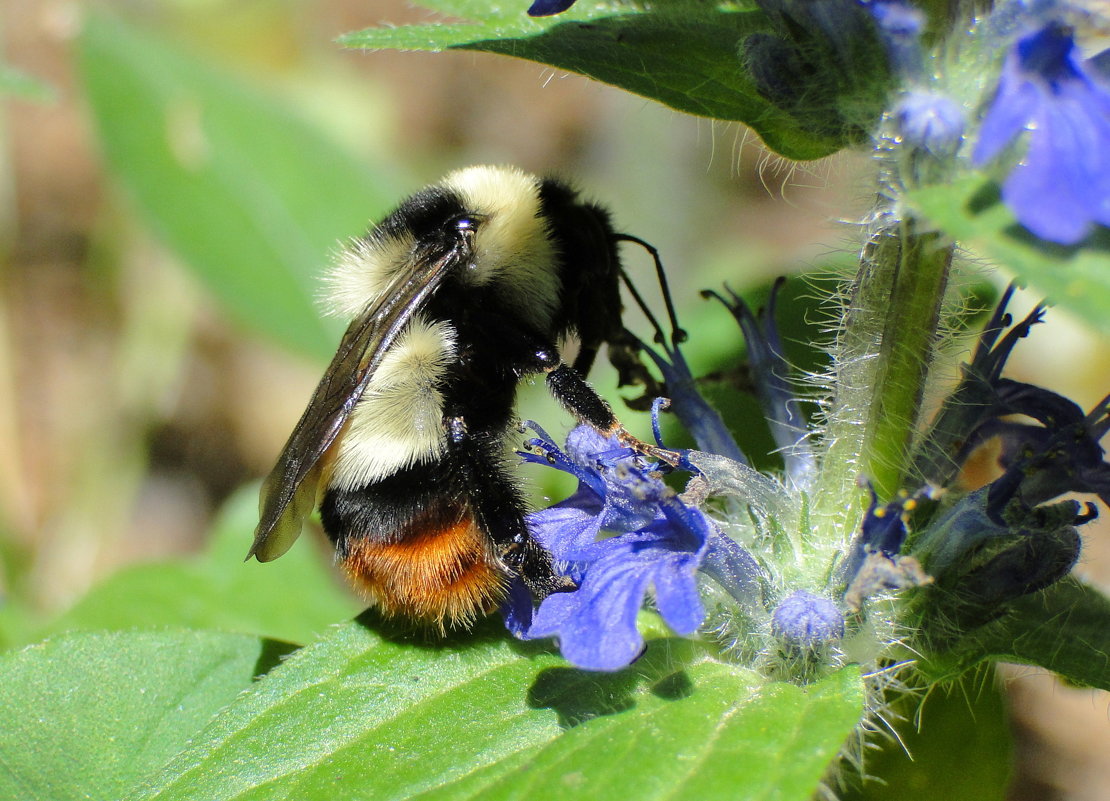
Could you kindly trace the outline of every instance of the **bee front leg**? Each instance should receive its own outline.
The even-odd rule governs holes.
[[[581,421],[589,425],[607,437],[616,436],[621,444],[649,457],[677,467],[680,461],[680,455],[673,451],[644,442],[633,435],[623,427],[608,404],[585,379],[579,371],[562,361],[557,348],[540,340],[520,335],[516,341],[532,344],[526,349],[516,368],[519,374],[539,372],[546,373],[546,382],[549,390],[558,402]]]
[[[546,382],[552,395],[571,413],[606,436],[616,436],[621,444],[649,457],[674,466],[679,465],[680,455],[676,452],[643,442],[625,429],[616,417],[609,405],[575,369],[561,362],[547,370]]]

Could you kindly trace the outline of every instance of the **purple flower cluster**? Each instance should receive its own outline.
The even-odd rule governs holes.
[[[560,561],[579,588],[545,598],[522,636],[528,639],[556,637],[564,657],[578,666],[595,670],[615,670],[627,666],[643,649],[643,640],[636,626],[637,616],[649,593],[662,619],[679,635],[695,633],[705,615],[698,588],[697,571],[719,535],[703,512],[685,503],[629,449],[584,425],[569,433],[565,453],[541,430],[529,443],[532,452],[523,454],[524,460],[549,465],[576,476],[579,489],[565,501],[531,515],[528,524],[535,537]]]
[[[683,497],[665,484],[656,469],[632,450],[584,425],[569,434],[564,452],[538,425],[523,459],[575,475],[579,487],[567,500],[529,516],[529,528],[576,584],[577,590],[549,596],[533,611],[526,591],[518,587],[506,609],[506,625],[519,637],[527,639],[554,637],[567,660],[589,670],[615,670],[627,666],[644,648],[636,618],[649,598],[668,627],[681,636],[695,633],[706,618],[699,582],[709,578],[731,598],[739,614],[766,623],[786,647],[803,651],[843,636],[844,620],[833,601],[808,593],[793,593],[772,609],[766,604],[770,582],[762,565],[737,541],[721,533],[697,505],[709,494],[733,494],[765,516],[792,504],[781,484],[753,470],[718,416],[700,396],[675,338],[660,337],[662,354],[643,346],[663,374],[676,414],[706,452],[683,452],[683,468],[696,475]],[[773,290],[767,307],[756,315],[731,291],[728,300],[712,292],[738,320],[748,346],[750,371],[774,434],[784,453],[786,471],[795,487],[810,481],[816,465],[805,440],[806,420],[799,414],[773,315],[781,282]],[[652,413],[658,440],[658,402]]]
[[[1110,503],[1110,469],[1099,441],[1110,431],[1110,396],[1088,413],[1055,392],[1001,377],[1010,352],[1044,316],[1040,306],[1016,324],[1005,310],[1013,288],[1004,294],[958,384],[940,410],[914,458],[912,470],[927,487],[916,493],[902,492],[883,504],[874,491],[849,550],[825,587],[782,587],[765,565],[711,522],[698,505],[709,495],[729,496],[746,506],[748,515],[787,528],[819,465],[815,453],[798,441],[807,424],[797,413],[772,314],[755,314],[737,297],[719,298],[739,321],[748,344],[750,371],[786,459],[787,484],[760,474],[742,461],[706,452],[682,452],[682,464],[695,475],[682,496],[666,485],[655,466],[614,438],[606,438],[584,425],[571,431],[564,451],[537,426],[524,459],[575,475],[579,487],[568,499],[529,517],[530,528],[578,588],[548,597],[534,610],[526,591],[516,591],[507,611],[508,626],[522,639],[555,638],[565,658],[581,668],[613,671],[629,665],[644,648],[636,617],[649,599],[665,623],[678,635],[691,635],[704,625],[703,579],[710,579],[734,601],[735,618],[772,637],[776,653],[804,667],[846,637],[848,615],[860,612],[875,593],[937,584],[933,613],[941,630],[974,628],[1001,615],[1010,601],[1044,588],[1066,575],[1079,554],[1078,526],[1094,518],[1094,506],[1057,498],[1067,492],[1093,493]],[[689,382],[678,394],[689,407],[683,416],[706,442],[718,440],[719,417],[708,414],[675,345],[654,356],[669,382]],[[998,443],[1000,477],[972,493],[956,488],[960,468],[987,441]]]
[[[523,459],[572,474],[579,486],[567,500],[529,516],[529,528],[576,587],[533,604],[522,584],[511,588],[506,624],[521,639],[554,638],[568,661],[590,670],[618,670],[633,662],[645,646],[636,618],[649,603],[675,634],[691,635],[707,624],[706,578],[731,598],[734,607],[720,616],[758,633],[756,649],[802,663],[834,653],[878,593],[919,587],[927,609],[912,624],[932,618],[934,646],[947,633],[965,632],[1003,615],[1009,603],[1061,580],[1079,557],[1079,527],[1096,517],[1095,505],[1060,498],[1070,492],[1094,494],[1110,505],[1110,467],[1100,440],[1110,431],[1110,396],[1088,412],[1054,391],[1001,377],[1009,354],[1043,317],[1042,306],[1016,323],[1005,310],[1013,289],[1006,291],[959,382],[916,447],[907,472],[918,484],[880,501],[874,490],[851,543],[820,571],[806,570],[806,547],[792,542],[797,563],[778,571],[779,554],[751,554],[744,546],[794,534],[802,544],[811,533],[804,515],[823,464],[814,429],[802,413],[774,319],[777,286],[765,310],[755,314],[734,292],[710,293],[736,317],[747,345],[747,372],[784,465],[781,477],[754,471],[719,414],[706,403],[681,352],[678,324],[668,339],[655,321],[657,346],[640,345],[661,373],[673,412],[701,450],[679,452],[678,465],[694,476],[681,496],[661,479],[664,470],[616,440],[579,425],[561,448],[537,426]],[[794,116],[804,130],[851,139],[872,134],[883,108],[913,166],[954,166],[966,136],[973,144],[970,161],[979,168],[998,163],[1004,201],[1029,232],[1049,242],[1075,246],[1110,217],[1110,50],[1085,60],[1055,3],[1004,3],[975,33],[1003,54],[1001,74],[976,133],[968,106],[941,93],[923,37],[928,19],[910,0],[755,0],[766,21],[741,44],[742,65],[764,99]],[[960,487],[960,472],[975,452],[990,442],[997,454],[998,475],[972,491]],[[700,507],[712,495],[739,516],[737,540],[725,535]],[[575,0],[534,0],[529,15],[546,16],[567,10]],[[900,82],[896,105],[871,109],[868,102],[893,95],[890,77]],[[652,407],[656,439],[661,441],[658,422],[661,399]]]
[[[1007,602],[1050,585],[1066,575],[1078,557],[1080,542],[1076,527],[1095,519],[1095,506],[1058,498],[1069,492],[1090,493],[1110,503],[1110,468],[1100,441],[1110,429],[1110,396],[1086,413],[1072,401],[1047,389],[1001,377],[1005,364],[1015,345],[1042,319],[1044,308],[1038,307],[1016,325],[1005,309],[1014,289],[1009,288],[1003,296],[957,386],[936,417],[914,462],[914,472],[935,488],[951,487],[972,453],[989,442],[997,449],[1000,476],[973,492],[947,491],[894,500],[879,516],[874,498],[859,542],[910,571],[902,577],[921,584],[917,559],[939,586],[948,609],[943,613],[950,624],[957,621],[966,627],[981,624],[1002,613]],[[935,507],[917,532],[909,533],[905,524],[916,503],[931,494],[937,495]],[[861,552],[852,557],[855,573],[852,583],[858,587],[865,569]],[[902,549],[907,548],[915,562],[905,564]],[[1016,415],[1033,422],[1017,422]]]

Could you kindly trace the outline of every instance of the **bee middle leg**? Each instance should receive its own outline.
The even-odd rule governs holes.
[[[552,594],[577,589],[572,580],[557,573],[552,556],[528,531],[524,498],[503,461],[503,445],[500,437],[468,426],[465,414],[454,414],[447,417],[448,447],[453,456],[449,459],[459,470],[458,482],[462,485],[482,529],[489,536],[490,545],[497,558],[510,573],[520,577],[537,603]]]

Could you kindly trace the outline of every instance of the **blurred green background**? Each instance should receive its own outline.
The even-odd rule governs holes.
[[[0,139],[0,645],[21,644],[60,627],[165,622],[120,598],[174,597],[183,623],[250,630],[253,604],[274,611],[265,587],[298,568],[299,589],[285,588],[279,635],[304,642],[322,621],[343,619],[360,608],[333,573],[326,543],[316,530],[273,566],[240,562],[252,535],[256,480],[270,468],[338,339],[341,323],[319,316],[318,278],[334,250],[409,193],[460,166],[485,161],[564,177],[613,210],[618,227],[657,245],[668,268],[696,373],[727,369],[741,351],[738,333],[725,311],[698,298],[697,289],[727,281],[738,291],[756,290],[776,275],[851,263],[858,219],[869,203],[868,162],[846,154],[815,164],[789,165],[764,152],[745,129],[681,115],[636,97],[534,64],[475,53],[410,54],[343,51],[331,41],[344,32],[380,23],[427,22],[435,16],[401,2],[192,0],[89,4],[43,0],[6,0],[0,8],[1,62],[21,75],[6,81]],[[1105,696],[1065,688],[1023,669],[1007,673],[1021,761],[1011,798],[1093,798],[1110,783]],[[1058,313],[1018,350],[1014,373],[1070,394],[1088,407],[1109,388],[1110,348]],[[520,411],[556,434],[570,423],[540,387],[526,387]],[[820,333],[823,321],[799,302],[783,309],[788,334],[797,340]],[[1105,527],[1088,538],[1084,572],[1105,583],[1110,577]],[[649,259],[632,250],[627,258],[645,291],[652,286]],[[752,406],[723,409],[733,422],[759,433]],[[529,474],[537,499],[567,490]],[[593,376],[611,400],[617,397],[610,372]],[[647,436],[647,419],[625,412],[630,427]],[[75,604],[111,574],[116,584]],[[127,566],[154,562],[160,566],[119,574]]]

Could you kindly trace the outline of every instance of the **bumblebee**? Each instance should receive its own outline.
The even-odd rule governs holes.
[[[521,579],[536,601],[575,585],[555,572],[550,555],[528,534],[525,502],[505,462],[505,439],[513,429],[516,390],[523,377],[543,373],[551,393],[578,418],[606,434],[617,433],[631,442],[606,402],[583,380],[603,343],[626,383],[642,378],[632,338],[621,322],[619,241],[643,241],[614,231],[608,212],[559,181],[534,177],[512,167],[478,166],[460,170],[412,196],[341,254],[329,279],[334,310],[352,318],[336,352],[261,491],[260,519],[249,555],[266,562],[282,555],[300,534],[303,522],[318,502],[323,526],[351,582],[384,613],[440,628],[467,624],[498,606],[515,576]],[[572,366],[563,362],[557,344],[572,334],[582,343]]]

